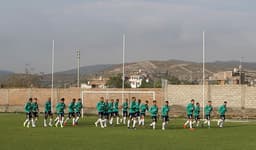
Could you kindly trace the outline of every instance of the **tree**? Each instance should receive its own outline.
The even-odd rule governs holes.
[[[122,81],[123,83],[122,79],[122,75],[120,74],[116,75],[118,76],[114,76],[110,77],[106,84],[107,87],[112,88],[122,88]],[[127,88],[131,88],[131,87],[128,81],[126,79],[125,82],[124,87]]]

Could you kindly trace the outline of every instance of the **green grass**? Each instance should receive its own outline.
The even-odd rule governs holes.
[[[164,131],[160,130],[161,123],[158,121],[158,129],[154,131],[150,127],[142,128],[137,127],[137,130],[128,130],[125,126],[111,127],[104,129],[96,128],[93,124],[96,119],[94,116],[87,117],[83,120],[80,120],[79,126],[75,127],[68,126],[64,128],[42,128],[42,116],[38,123],[40,127],[27,129],[22,126],[24,119],[24,114],[0,114],[0,150],[98,150],[96,149],[105,150],[165,150],[218,150],[222,149],[229,150],[253,150],[256,146],[255,138],[256,128],[255,123],[226,123],[224,128],[221,129],[214,127],[216,123],[212,122],[212,129],[204,128],[200,128],[193,131],[182,128],[183,120],[181,119],[171,120],[168,129]],[[147,121],[151,121],[148,118]]]

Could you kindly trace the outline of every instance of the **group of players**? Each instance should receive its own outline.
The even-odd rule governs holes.
[[[150,126],[154,129],[156,128],[156,124],[158,119],[158,114],[159,110],[155,100],[154,99],[153,104],[149,109],[149,103],[147,100],[143,103],[140,99],[136,100],[137,99],[133,96],[129,106],[128,101],[128,99],[125,99],[125,100],[121,106],[122,107],[119,107],[119,99],[109,101],[108,99],[103,100],[105,98],[101,97],[99,102],[98,102],[96,107],[98,112],[98,118],[96,122],[95,123],[96,128],[100,122],[100,128],[106,128],[108,122],[111,126],[113,123],[113,119],[116,118],[116,122],[117,126],[121,122],[126,125],[126,119],[127,121],[127,127],[132,129],[136,129],[136,125],[138,122],[138,125],[143,126],[145,125],[145,118],[147,110],[149,112],[152,119]],[[167,123],[168,125],[169,117],[169,113],[170,109],[168,100],[164,102],[166,103],[162,106],[161,112],[162,122],[162,130],[165,130]],[[118,111],[119,113],[119,108],[123,108],[122,109],[122,117],[121,120]],[[129,125],[132,123],[132,126]],[[129,109],[129,114],[128,112]]]
[[[95,124],[96,128],[100,124],[100,128],[106,128],[108,124],[113,126],[113,120],[116,119],[116,124],[118,125],[122,123],[130,129],[136,129],[136,125],[143,126],[145,125],[145,120],[146,112],[149,112],[152,120],[150,125],[155,131],[156,124],[160,115],[162,119],[162,130],[164,130],[168,124],[169,120],[169,114],[170,108],[169,103],[167,100],[161,108],[161,116],[159,113],[159,109],[154,99],[151,107],[149,107],[149,101],[142,102],[139,98],[137,101],[136,97],[132,97],[131,102],[127,99],[119,106],[119,99],[113,100],[115,99],[108,100],[101,97],[97,104],[96,108],[98,112],[98,118]],[[44,117],[44,122],[43,126],[45,127],[49,126],[52,127],[54,122],[55,127],[59,126],[63,128],[71,118],[72,120],[72,125],[76,126],[81,116],[81,111],[83,107],[82,102],[80,98],[76,99],[72,99],[68,106],[68,116],[64,121],[64,112],[66,108],[65,99],[61,98],[56,105],[56,112],[57,116],[55,120],[53,120],[52,106],[51,101],[49,97],[45,104]],[[197,101],[196,105],[193,98],[186,108],[187,117],[189,117],[182,127],[187,128],[188,125],[192,131],[195,127],[199,127],[200,123],[200,105]],[[24,122],[24,127],[36,127],[36,123],[38,119],[39,109],[37,101],[37,98],[29,98],[28,102],[25,105],[26,119]],[[205,115],[205,121],[201,123],[202,127],[205,123],[210,129],[211,123],[211,114],[213,110],[212,103],[213,102],[209,101],[208,102],[204,109]],[[225,119],[225,114],[227,111],[227,102],[224,100],[224,104],[219,107],[218,111],[220,118],[218,121],[217,126],[221,128],[223,127]],[[122,114],[121,119],[119,113],[120,108],[122,110]],[[49,120],[48,125],[47,122],[48,118]]]
[[[63,98],[61,98],[56,105],[56,112],[57,116],[55,120],[54,119],[55,127],[58,127],[60,124],[60,127],[64,128],[62,127],[67,124],[68,120],[72,119],[72,125],[74,126],[78,124],[78,120],[80,119],[81,115],[81,111],[83,107],[81,99],[79,98],[76,100],[75,98],[71,100],[71,101],[68,106],[68,116],[64,121],[64,112],[66,108],[66,106],[64,102],[66,100]],[[29,98],[28,102],[26,102],[25,107],[24,107],[26,115],[26,119],[23,124],[23,126],[29,128],[31,124],[32,127],[36,127],[36,123],[38,119],[39,109],[37,101],[37,98]],[[48,99],[45,104],[44,109],[44,122],[43,126],[46,127],[49,125],[51,128],[53,125],[53,114],[51,110],[52,110],[51,98],[48,98]],[[47,123],[48,117],[49,119],[48,125]]]

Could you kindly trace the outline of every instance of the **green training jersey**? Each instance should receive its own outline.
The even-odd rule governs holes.
[[[168,116],[169,115],[170,107],[168,105],[164,105],[162,108],[161,113],[162,116]]]
[[[113,112],[118,112],[119,110],[119,102],[114,102],[113,107]]]
[[[227,111],[227,109],[225,105],[222,105],[220,106],[218,111],[220,115],[225,115],[225,114]]]
[[[59,113],[64,113],[65,107],[66,107],[64,103],[60,102],[58,102],[56,106],[56,111],[59,115]]]
[[[108,113],[108,102],[104,102],[104,107],[103,105],[104,110],[103,108],[104,111],[102,112],[107,113]]]
[[[128,110],[128,102],[124,102],[122,106],[122,110],[125,112],[129,111]]]
[[[113,111],[113,102],[109,102],[108,105],[108,113],[112,113]]]
[[[192,115],[195,108],[194,109],[194,104],[190,103],[189,103],[186,108],[187,115]]]
[[[144,113],[145,115],[146,111],[148,111],[148,105],[146,104],[141,104],[140,109],[141,113]]]
[[[195,106],[194,112],[194,116],[199,116],[200,114],[200,106]]]
[[[75,102],[70,102],[68,106],[68,112],[70,113],[74,113],[75,106]]]
[[[155,105],[153,105],[150,109],[149,111],[152,117],[153,117],[157,116],[158,112],[158,107]]]
[[[98,112],[104,112],[105,108],[104,110],[105,106],[105,103],[100,101],[100,102],[97,103],[96,108]]]
[[[28,113],[32,112],[32,103],[31,102],[27,102],[24,107],[25,112]]]
[[[83,106],[81,101],[77,101],[75,104],[75,112],[77,113],[82,111],[80,110],[84,107]]]
[[[209,105],[206,105],[205,108],[205,115],[210,115],[213,109],[213,107]]]
[[[52,102],[48,101],[45,103],[45,112],[50,112],[51,110],[51,103]]]
[[[136,111],[135,109],[136,112],[140,112],[140,107],[141,103],[137,102],[136,105],[136,109],[135,107]]]
[[[133,101],[130,103],[130,107],[129,112],[131,113],[135,113],[136,109],[136,103],[137,102]]]
[[[39,112],[39,110],[38,103],[36,102],[34,102],[31,104],[32,108],[32,112]]]

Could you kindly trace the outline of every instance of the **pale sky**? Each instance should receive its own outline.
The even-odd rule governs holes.
[[[51,72],[51,43],[54,38],[55,42],[56,60],[55,65],[56,71],[66,70],[75,67],[75,48],[81,49],[81,65],[122,63],[122,34],[126,33],[127,39],[127,50],[126,60],[130,61],[180,59],[200,62],[202,58],[202,31],[206,30],[206,57],[207,61],[225,60],[239,60],[242,55],[246,61],[255,61],[256,51],[256,40],[255,36],[256,32],[256,1],[252,0],[39,0],[0,0],[0,70],[8,70],[18,72],[24,72],[25,64],[30,64],[35,70],[35,72]]]

